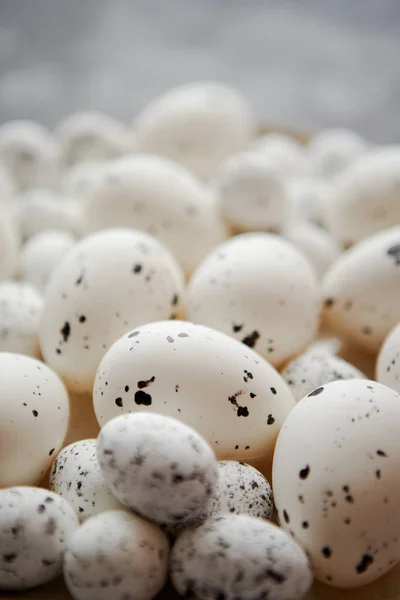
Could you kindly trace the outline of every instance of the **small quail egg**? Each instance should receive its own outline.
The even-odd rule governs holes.
[[[43,299],[39,292],[32,286],[28,283],[20,282],[5,281],[0,283],[0,352],[11,352],[39,357],[39,351],[38,330],[43,308]]]

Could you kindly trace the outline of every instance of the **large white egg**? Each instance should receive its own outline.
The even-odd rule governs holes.
[[[70,390],[80,393],[91,393],[95,372],[102,357],[111,344],[123,334],[135,327],[155,320],[168,318],[176,313],[183,288],[183,275],[176,261],[163,244],[147,233],[128,229],[109,229],[91,235],[78,242],[66,255],[53,274],[46,289],[44,314],[39,333],[41,348],[45,361],[61,375]]]
[[[16,485],[37,485],[50,466],[55,454],[60,450],[67,431],[69,416],[69,402],[66,390],[60,379],[48,366],[33,358],[17,354],[1,352],[0,357],[0,419],[0,488]]]
[[[319,326],[320,291],[315,272],[305,257],[291,244],[275,234],[261,233],[247,233],[235,237],[220,245],[211,252],[192,275],[186,293],[186,305],[188,318],[226,333],[240,340],[268,359],[273,365],[278,366],[300,351],[313,340]]]
[[[390,388],[372,381],[355,379],[347,381],[336,381],[313,390],[290,413],[281,429],[275,449],[273,468],[273,486],[275,502],[282,527],[291,533],[309,556],[314,574],[319,580],[336,587],[358,587],[373,581],[381,576],[400,560],[400,506],[398,500],[400,492],[400,453],[398,427],[400,416],[400,396]]]
[[[43,309],[43,298],[36,288],[25,282],[14,281],[5,281],[0,283],[0,352],[11,352],[35,356],[39,356],[39,350],[38,331]]]
[[[89,232],[110,227],[131,227],[149,232],[167,245],[180,262],[186,273],[190,273],[210,250],[227,236],[219,216],[215,200],[212,193],[183,168],[165,159],[154,156],[138,155],[123,158],[104,167],[96,183],[85,198],[83,216],[85,227]]]
[[[217,331],[187,322],[167,321],[145,325],[121,337],[109,350],[100,363],[96,376],[93,392],[93,399],[96,416],[101,426],[118,415],[138,411],[151,411],[174,417],[197,430],[212,446],[219,459],[245,460],[249,462],[271,458],[276,437],[283,420],[294,405],[294,400],[287,385],[272,366],[248,347]]]
[[[19,245],[20,243],[17,231],[7,209],[3,205],[0,208],[0,281],[6,279],[13,277],[18,272],[18,257]]]
[[[323,291],[325,299],[325,320],[330,327],[357,342],[371,351],[376,352],[393,326],[400,320],[400,305],[398,301],[400,293],[400,226],[382,231],[360,242],[342,254],[327,272],[323,281]]]
[[[310,172],[316,176],[329,179],[333,178],[350,166],[356,159],[368,150],[368,144],[361,136],[351,130],[341,129],[328,129],[315,134],[308,143],[308,159]]]
[[[178,162],[203,179],[213,176],[219,164],[228,156],[245,149],[255,133],[255,123],[252,109],[247,100],[239,91],[222,83],[210,82],[199,82],[186,84],[169,90],[151,102],[136,118],[133,124],[136,137],[136,146],[138,151],[164,156]]]
[[[389,333],[381,347],[377,361],[376,370],[376,375],[377,381],[390,387],[399,393],[400,393],[400,319],[399,322]]]

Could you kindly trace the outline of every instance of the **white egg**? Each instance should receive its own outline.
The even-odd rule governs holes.
[[[320,348],[312,348],[289,363],[282,372],[281,374],[289,386],[297,402],[313,390],[323,385],[336,380],[363,379],[367,378],[364,374],[351,364],[327,351]]]
[[[49,229],[36,234],[29,239],[21,249],[20,256],[20,273],[23,279],[35,286],[40,290],[44,290],[52,274],[68,251],[74,246],[76,240],[70,233],[60,230],[51,230]]]
[[[4,163],[0,162],[0,203],[14,196],[17,190],[15,181],[13,179],[10,172]]]
[[[13,222],[6,208],[2,205],[0,208],[0,281],[14,276],[18,269],[19,237]]]
[[[277,229],[281,226],[285,218],[287,210],[287,196],[285,180],[279,169],[274,162],[269,160],[260,153],[252,152],[247,152],[229,157],[221,166],[214,181],[214,186],[219,198],[219,206],[222,217],[227,224],[243,231],[255,231]]]
[[[304,256],[291,244],[275,234],[259,233],[249,233],[237,236],[220,245],[211,252],[192,275],[186,292],[185,301],[188,318],[194,322],[201,323],[233,336],[254,349],[275,366],[280,366],[283,362],[299,352],[315,337],[319,325],[320,291],[314,270]]]
[[[376,375],[377,381],[388,386],[400,394],[400,321],[390,332],[384,341],[381,347],[377,361],[376,370]]]
[[[376,353],[389,331],[400,321],[400,305],[398,301],[400,290],[400,226],[382,231],[360,242],[342,254],[326,273],[323,282],[323,291],[325,299],[325,310],[324,317],[327,323],[332,329],[357,342],[364,347]]]
[[[334,197],[334,188],[332,184],[325,180],[308,177],[296,177],[286,182],[288,201],[288,220],[296,222],[301,221],[307,221],[319,226],[326,227],[327,214]]]
[[[258,598],[270,598],[274,600],[304,599],[312,583],[312,574],[305,554],[295,541],[282,530],[269,522],[245,515],[227,515],[209,519],[197,528],[188,530],[179,537],[172,549],[170,564],[170,575],[174,586],[180,595],[205,600],[216,598],[251,600]]]
[[[250,149],[259,153],[267,161],[273,161],[278,165],[282,174],[289,177],[302,174],[306,171],[307,165],[303,146],[292,137],[283,133],[273,132],[269,132],[259,137],[251,144]]]
[[[109,164],[98,177],[97,182],[85,199],[83,210],[83,220],[87,231],[93,231],[110,227],[132,227],[149,232],[168,246],[180,262],[186,273],[190,273],[204,256],[217,244],[226,237],[226,231],[220,219],[213,194],[203,185],[196,181],[192,175],[181,167],[165,159],[154,156],[139,155],[127,157]]]
[[[101,359],[111,344],[123,334],[136,326],[159,319],[165,319],[176,313],[183,287],[183,275],[173,257],[161,243],[150,235],[143,232],[127,229],[110,229],[93,234],[81,240],[67,254],[54,272],[46,289],[44,314],[39,334],[41,348],[45,361],[61,375],[70,389],[79,393],[91,393],[96,370]]]
[[[82,199],[89,195],[96,185],[98,180],[102,180],[102,171],[108,167],[107,161],[87,161],[77,163],[65,171],[61,181],[61,189],[66,196],[75,198]]]
[[[206,179],[214,175],[219,164],[228,156],[245,149],[255,133],[255,123],[252,109],[244,96],[237,90],[221,83],[211,82],[199,82],[185,84],[170,90],[151,102],[134,120],[134,129],[137,151],[164,156],[180,163],[202,179]]]
[[[24,120],[5,122],[0,128],[0,158],[6,166],[20,190],[37,187],[55,187],[58,183],[60,171],[59,150],[57,143],[49,131],[37,123]]]
[[[78,441],[67,446],[58,454],[52,466],[50,478],[50,489],[66,500],[74,510],[81,522],[94,515],[110,510],[123,508],[122,504],[115,498],[101,474],[96,453],[97,439],[87,439]]]
[[[11,487],[0,491],[0,590],[22,590],[37,586],[52,580],[62,573],[62,569],[64,552],[72,536],[78,527],[78,520],[74,512],[67,502],[55,494],[45,489],[26,487]]]
[[[346,245],[352,244],[361,240],[374,233],[391,226],[400,224],[400,145],[379,148],[362,156],[335,181],[334,197],[327,215],[326,223],[328,228],[336,238]]]
[[[350,166],[356,159],[368,150],[368,144],[361,136],[352,131],[344,129],[328,129],[320,132],[313,136],[308,144],[308,148],[309,154],[308,158],[310,171],[315,175],[324,178],[333,178]]]
[[[144,517],[159,524],[173,524],[194,521],[202,512],[215,491],[219,474],[218,465],[213,451],[207,442],[193,429],[175,419],[162,415],[143,412],[119,416],[105,424],[98,437],[97,456],[102,475],[115,496],[125,505]]]
[[[38,331],[43,309],[43,298],[36,288],[25,282],[19,282],[5,281],[0,283],[0,352],[11,352],[39,357],[39,350]]]
[[[62,157],[64,164],[71,165],[85,161],[107,160],[119,156],[128,150],[128,129],[119,121],[103,113],[94,111],[89,111],[72,114],[59,123],[55,132],[60,144]]]
[[[109,511],[89,518],[76,532],[69,543],[64,560],[64,576],[68,589],[75,600],[106,600],[117,599],[152,600],[163,587],[167,577],[169,550],[167,539],[159,527],[134,514],[129,514],[125,511]]]
[[[316,578],[335,587],[358,587],[373,581],[389,570],[400,558],[400,509],[399,505],[400,483],[398,476],[400,465],[400,455],[398,439],[398,422],[400,418],[400,396],[388,387],[372,381],[355,379],[346,381],[335,381],[314,390],[298,404],[288,416],[279,434],[274,456],[273,473],[274,498],[282,526],[291,533],[308,554]]]
[[[249,348],[226,335],[202,326],[187,322],[167,321],[143,326],[120,338],[109,350],[99,365],[93,391],[93,399],[96,416],[101,426],[114,417],[126,413],[140,411],[152,411],[174,417],[192,427],[210,443],[219,459],[235,459],[250,462],[271,458],[277,434],[284,419],[295,404],[287,385],[274,368]]]
[[[0,357],[0,371],[5,374],[0,380],[0,487],[19,485],[36,485],[49,468],[54,457],[62,446],[67,430],[69,418],[69,402],[67,393],[63,384],[56,374],[45,364],[33,358],[17,354],[1,352]]]

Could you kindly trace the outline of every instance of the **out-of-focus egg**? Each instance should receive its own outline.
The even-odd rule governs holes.
[[[285,134],[274,132],[270,132],[255,139],[250,146],[250,149],[258,152],[265,161],[274,162],[280,170],[282,175],[290,177],[303,174],[307,168],[304,147],[292,137]]]
[[[298,178],[294,178],[286,182],[288,201],[288,219],[295,222],[300,221],[308,221],[315,225],[325,227],[326,225],[327,214],[334,197],[332,184],[324,180],[310,177],[302,177]]]
[[[367,151],[369,146],[367,142],[359,135],[352,131],[344,129],[328,129],[320,132],[313,136],[308,144],[308,159],[310,172],[316,176],[329,179],[335,177],[351,165],[356,159]]]
[[[17,272],[18,266],[19,237],[13,222],[7,210],[3,205],[0,208],[0,281],[13,277]]]
[[[381,347],[377,361],[376,370],[376,375],[377,381],[390,387],[399,393],[400,393],[400,321],[390,332],[384,341]]]
[[[10,352],[34,356],[39,356],[39,350],[38,331],[43,309],[43,299],[41,295],[34,287],[27,283],[21,282],[4,281],[0,283],[0,352]]]
[[[16,192],[16,185],[8,169],[4,163],[0,162],[0,203],[12,197]]]
[[[83,199],[88,196],[95,187],[98,180],[102,178],[102,172],[108,165],[107,161],[84,161],[76,164],[65,171],[61,181],[61,188],[66,197],[69,197],[79,199]]]

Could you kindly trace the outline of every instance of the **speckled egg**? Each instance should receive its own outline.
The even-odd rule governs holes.
[[[134,514],[129,514],[125,511],[109,511],[89,518],[72,537],[64,558],[64,577],[70,592],[75,600],[109,600],[113,599],[152,600],[163,587],[167,577],[169,550],[167,539],[159,527]]]
[[[305,597],[312,583],[312,576],[306,555],[297,543],[285,532],[269,522],[245,515],[227,515],[209,519],[197,528],[185,531],[178,539],[171,552],[170,571],[172,582],[178,593],[185,597],[195,597],[201,600],[208,600],[212,598],[251,600],[266,598],[273,600],[300,600]]]
[[[38,187],[53,187],[58,183],[60,170],[59,153],[59,148],[54,138],[46,128],[35,122],[24,120],[5,122],[0,128],[0,158],[5,164],[20,190]]]
[[[249,233],[237,236],[216,247],[198,267],[190,279],[185,298],[188,318],[226,333],[238,339],[255,350],[275,366],[279,366],[293,355],[301,351],[315,336],[319,326],[320,291],[315,272],[305,257],[290,243],[275,234],[259,233]]]
[[[162,415],[142,412],[134,414],[123,415],[108,422],[100,432],[97,445],[97,456],[102,475],[116,497],[124,504],[139,514],[159,524],[171,524],[195,520],[203,511],[205,506],[214,493],[218,482],[219,471],[214,452],[209,445],[196,431],[177,420]]]
[[[273,486],[275,502],[282,527],[291,533],[308,554],[316,578],[332,586],[346,588],[362,586],[377,579],[400,560],[400,509],[399,505],[400,483],[398,476],[400,461],[398,426],[400,418],[400,396],[390,388],[373,381],[354,379],[329,383],[310,392],[288,416],[279,434],[274,456],[273,473]]]
[[[317,176],[324,178],[333,178],[350,166],[356,159],[367,151],[369,146],[365,140],[358,134],[352,131],[344,129],[328,129],[320,132],[313,136],[308,144],[308,156],[310,172]]]
[[[0,491],[0,590],[19,590],[31,588],[55,579],[62,572],[63,557],[65,549],[73,534],[78,529],[78,520],[73,510],[66,501],[50,491],[44,489],[28,487],[11,487]]]
[[[240,154],[228,158],[221,166],[213,183],[219,198],[219,205],[222,218],[228,225],[240,230],[245,231],[276,230],[281,226],[285,218],[287,210],[287,194],[284,176],[275,163],[259,153],[253,151]]]
[[[67,431],[69,416],[69,402],[66,390],[58,376],[45,364],[33,358],[17,354],[1,352],[0,357],[0,371],[3,375],[0,379],[0,487],[19,485],[36,485],[49,468],[54,457],[61,448]]]
[[[400,394],[400,322],[392,329],[384,341],[378,356],[376,368],[376,377],[379,382],[388,386]]]
[[[287,385],[273,367],[248,347],[217,331],[187,322],[167,321],[145,325],[123,336],[110,349],[101,361],[96,376],[93,392],[94,410],[101,426],[114,417],[126,413],[140,411],[152,411],[174,417],[192,427],[210,443],[219,459],[234,459],[249,462],[271,457],[278,431],[285,417],[295,404]]]
[[[166,244],[180,262],[188,275],[209,251],[226,237],[226,232],[219,216],[214,195],[183,168],[163,158],[144,155],[126,157],[111,163],[103,169],[95,185],[84,199],[83,218],[86,230],[93,231],[110,227],[132,227],[149,232]]]
[[[289,363],[284,369],[281,374],[289,386],[297,402],[313,390],[327,383],[338,380],[361,379],[367,378],[364,374],[351,364],[335,355],[327,348],[325,349],[317,347],[306,352]]]
[[[342,254],[329,269],[323,280],[323,292],[325,299],[324,319],[331,328],[374,352],[378,351],[387,334],[400,321],[400,305],[398,301],[400,293],[400,226],[382,231],[360,242]]]
[[[52,466],[50,478],[50,489],[65,499],[72,506],[81,522],[96,514],[110,510],[123,508],[122,504],[117,500],[105,482],[99,467],[96,453],[97,439],[87,439],[78,441],[67,446],[58,454]]]
[[[213,82],[188,83],[170,90],[154,100],[137,116],[133,124],[138,151],[164,156],[181,164],[201,178],[206,179],[212,176],[221,162],[228,156],[245,149],[255,133],[255,122],[252,109],[246,99],[240,92],[225,84]]]
[[[34,356],[39,356],[39,352],[38,331],[43,309],[43,298],[36,288],[27,283],[21,282],[3,281],[0,285],[0,352],[12,352]]]
[[[101,358],[114,341],[127,331],[142,324],[175,315],[179,307],[179,300],[183,287],[183,276],[177,263],[164,245],[149,234],[130,229],[110,229],[93,234],[83,239],[72,248],[53,274],[46,290],[44,315],[39,332],[41,349],[46,362],[62,376],[72,391],[91,394],[95,373]]]
[[[52,274],[62,259],[74,245],[76,240],[71,234],[66,231],[58,230],[45,230],[31,237],[24,245],[21,249],[20,256],[20,272],[23,279],[35,286],[40,290],[44,290]]]
[[[18,259],[19,243],[18,234],[15,228],[7,210],[4,206],[0,206],[0,281],[14,276],[18,269]]]
[[[288,177],[296,176],[301,174],[306,171],[307,166],[304,149],[300,143],[291,136],[277,132],[269,132],[255,139],[250,146],[251,150],[258,151],[265,160],[272,161],[278,165],[282,174]]]

